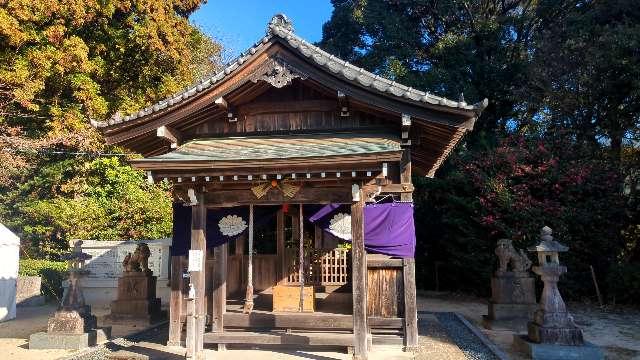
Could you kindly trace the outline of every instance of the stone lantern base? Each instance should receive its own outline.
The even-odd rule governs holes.
[[[527,335],[514,335],[513,342],[513,346],[515,350],[525,353],[534,360],[603,360],[604,356],[600,348],[593,344],[585,341],[582,345],[576,346],[539,343],[534,342],[529,339]]]

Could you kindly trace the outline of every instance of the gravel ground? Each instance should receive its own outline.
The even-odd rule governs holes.
[[[416,360],[466,360],[467,358],[463,352],[449,336],[447,332],[434,314],[420,314],[418,325],[419,327],[419,347],[415,357]]]
[[[489,348],[474,334],[452,313],[445,312],[443,313],[436,313],[435,316],[441,325],[446,331],[449,336],[458,346],[468,359],[473,360],[499,360]]]

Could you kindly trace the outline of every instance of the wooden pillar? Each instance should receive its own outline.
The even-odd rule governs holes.
[[[304,311],[304,290],[305,282],[304,259],[304,239],[303,216],[303,204],[299,204],[299,224],[298,228],[299,232],[299,274],[300,290],[299,309],[300,313]]]
[[[251,313],[254,305],[253,302],[254,291],[253,288],[253,268],[254,236],[254,209],[253,205],[249,205],[249,221],[248,236],[248,240],[247,273],[247,281],[245,299],[243,313]]]
[[[354,189],[354,201],[351,206],[352,246],[352,276],[354,339],[354,359],[365,360],[368,358],[367,340],[368,332],[366,307],[367,305],[367,283],[366,252],[364,248],[364,196],[361,189],[357,188],[357,194]]]
[[[190,281],[195,293],[194,299],[190,301],[189,307],[191,311],[188,318],[187,331],[187,358],[194,359],[204,359],[203,343],[206,315],[205,292],[205,271],[206,237],[206,209],[204,201],[204,193],[198,192],[196,196],[197,203],[192,206],[191,250],[196,250],[201,251],[201,262],[198,267],[199,271],[191,271]]]
[[[228,247],[228,243],[225,243],[214,248],[214,267],[213,282],[212,311],[213,315],[211,332],[223,332],[223,317],[226,310],[226,289],[227,269]]]
[[[405,258],[403,261],[403,275],[405,319],[405,332],[404,345],[405,351],[416,351],[418,344],[418,336],[417,315],[416,296],[415,273],[415,258]]]
[[[410,148],[405,148],[403,152],[402,157],[400,164],[400,180],[401,184],[412,184],[411,155]],[[402,192],[401,195],[401,201],[412,201],[412,193],[406,193]]]
[[[404,305],[405,313],[404,331],[405,335],[404,340],[405,351],[415,351],[418,345],[418,335],[417,316],[416,295],[415,272],[415,258],[405,258],[403,262]],[[411,174],[411,154],[409,148],[405,148],[403,154],[400,165],[400,175],[402,184],[408,184],[412,183]],[[401,201],[412,201],[412,193],[401,193]]]
[[[319,249],[323,248],[322,239],[323,241],[323,232],[322,228],[318,225],[315,225],[314,232],[314,247],[315,249]]]
[[[182,256],[171,256],[171,273],[170,286],[171,290],[170,297],[169,320],[169,333],[167,346],[182,346],[181,340],[182,332],[182,324],[181,320],[182,310],[182,303],[183,297],[182,293],[183,285],[183,277]]]
[[[286,278],[288,277],[286,261],[285,235],[284,212],[282,208],[277,211],[277,253],[279,261],[278,266],[278,285],[286,284]]]

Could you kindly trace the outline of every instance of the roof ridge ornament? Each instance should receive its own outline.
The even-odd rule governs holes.
[[[283,29],[288,32],[293,32],[294,30],[292,22],[291,22],[287,16],[281,13],[277,13],[279,14],[274,15],[268,25],[267,32],[267,34],[271,34],[273,27],[279,27]]]
[[[281,88],[291,84],[294,78],[299,78],[303,80],[307,79],[308,75],[293,67],[282,59],[278,57],[271,58],[261,65],[250,75],[249,79],[255,83],[261,80],[266,82],[277,88]]]

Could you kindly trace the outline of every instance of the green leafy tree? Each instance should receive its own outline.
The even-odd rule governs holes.
[[[161,184],[148,184],[142,172],[131,168],[115,156],[87,161],[67,160],[49,163],[37,176],[22,184],[15,190],[4,196],[3,200],[16,204],[6,209],[12,215],[5,217],[19,220],[9,224],[22,229],[21,237],[33,245],[34,252],[32,256],[54,257],[65,248],[69,240],[80,239],[110,240],[133,239],[152,239],[170,236],[172,227],[171,208],[171,200],[168,187]]]

